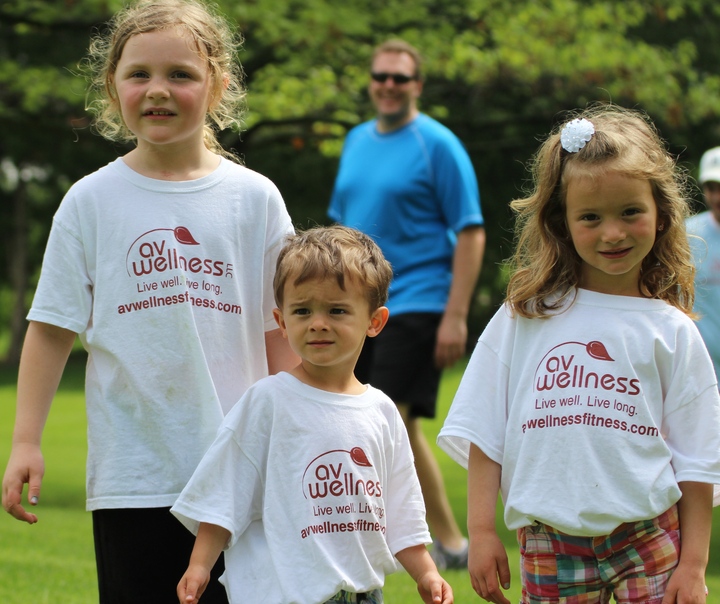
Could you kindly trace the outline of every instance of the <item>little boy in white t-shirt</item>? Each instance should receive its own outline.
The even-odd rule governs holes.
[[[261,601],[270,604],[381,603],[385,575],[396,570],[396,558],[417,583],[423,601],[429,604],[452,604],[452,590],[439,574],[425,546],[431,541],[425,518],[425,509],[405,428],[393,402],[380,391],[355,379],[354,368],[366,337],[375,337],[387,323],[388,311],[384,305],[393,271],[372,239],[353,229],[338,226],[315,228],[291,237],[278,258],[274,287],[276,301],[275,320],[302,362],[291,371],[263,379],[252,386],[225,418],[216,438],[171,511],[197,536],[188,569],[177,587],[180,603],[195,604],[207,585],[210,569],[224,548],[226,571],[222,578],[231,603]]]

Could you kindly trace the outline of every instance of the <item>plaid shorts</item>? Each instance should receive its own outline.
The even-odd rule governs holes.
[[[340,591],[331,598],[324,604],[383,604],[383,594],[381,589],[376,589],[366,593],[353,593],[345,591]]]
[[[579,537],[560,532],[547,525],[538,523],[518,530],[521,558],[522,604],[607,604],[612,594],[619,604],[660,604],[670,577],[678,562],[680,547],[680,533],[677,507],[675,505],[655,519],[622,524],[609,535],[594,537]]]

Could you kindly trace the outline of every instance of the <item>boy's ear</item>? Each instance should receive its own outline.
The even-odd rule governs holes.
[[[370,325],[366,333],[370,337],[375,337],[380,333],[387,323],[389,316],[389,311],[387,307],[381,306],[372,313],[370,319]]]
[[[273,308],[273,316],[281,331],[284,338],[287,338],[287,333],[286,326],[282,312],[279,308]]]

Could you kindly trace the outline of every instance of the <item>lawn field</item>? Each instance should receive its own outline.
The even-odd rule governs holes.
[[[85,424],[83,390],[83,366],[81,359],[72,361],[66,372],[49,418],[43,442],[46,465],[46,473],[39,505],[36,510],[40,521],[31,527],[16,521],[4,513],[0,513],[0,601],[4,604],[94,604],[97,600],[90,515],[84,511]],[[0,467],[3,471],[9,454],[15,401],[15,370],[2,369],[0,373]],[[444,473],[451,504],[462,527],[466,521],[466,473],[443,452],[435,450]],[[710,591],[708,602],[720,601],[720,507],[714,510],[714,532],[707,581]],[[413,583],[405,572],[389,576],[385,589],[385,601],[389,604],[402,604],[420,602]],[[483,601],[472,591],[466,572],[450,571],[444,574],[453,587],[457,604],[470,604]],[[441,389],[439,418],[444,417],[462,373],[462,365],[444,375]],[[518,554],[513,534],[502,530],[502,536],[508,548],[514,583],[508,593],[511,602],[519,602],[519,582],[517,578]],[[443,420],[425,423],[426,433],[433,444]],[[137,604],[146,604],[139,595]]]

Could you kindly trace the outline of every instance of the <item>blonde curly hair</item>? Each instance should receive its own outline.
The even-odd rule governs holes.
[[[184,28],[193,39],[199,56],[207,62],[212,81],[214,101],[208,112],[204,129],[205,146],[215,153],[234,159],[232,155],[223,149],[217,138],[217,132],[229,128],[240,129],[245,108],[245,93],[242,68],[235,58],[243,39],[230,26],[226,19],[212,6],[195,0],[140,0],[119,11],[108,23],[107,30],[93,37],[84,66],[90,79],[89,100],[87,107],[95,116],[94,125],[99,134],[111,141],[124,143],[136,141],[136,137],[127,127],[122,117],[113,81],[116,69],[126,43],[133,35],[177,27]]]
[[[563,124],[557,127],[545,141],[531,161],[534,189],[528,197],[512,201],[510,205],[516,214],[515,232],[516,246],[511,262],[512,272],[507,289],[506,300],[515,314],[530,318],[543,317],[561,308],[578,285],[581,273],[582,262],[573,245],[566,221],[566,198],[568,182],[573,176],[591,173],[601,178],[604,171],[618,172],[624,175],[649,181],[657,209],[657,223],[663,227],[657,234],[653,248],[642,262],[640,276],[640,292],[643,297],[662,299],[691,316],[694,299],[694,267],[684,221],[690,213],[685,173],[678,168],[653,124],[644,113],[611,105],[595,105],[574,114],[570,118],[584,118],[592,122],[596,132],[580,151],[572,154],[561,147],[560,134]]]

